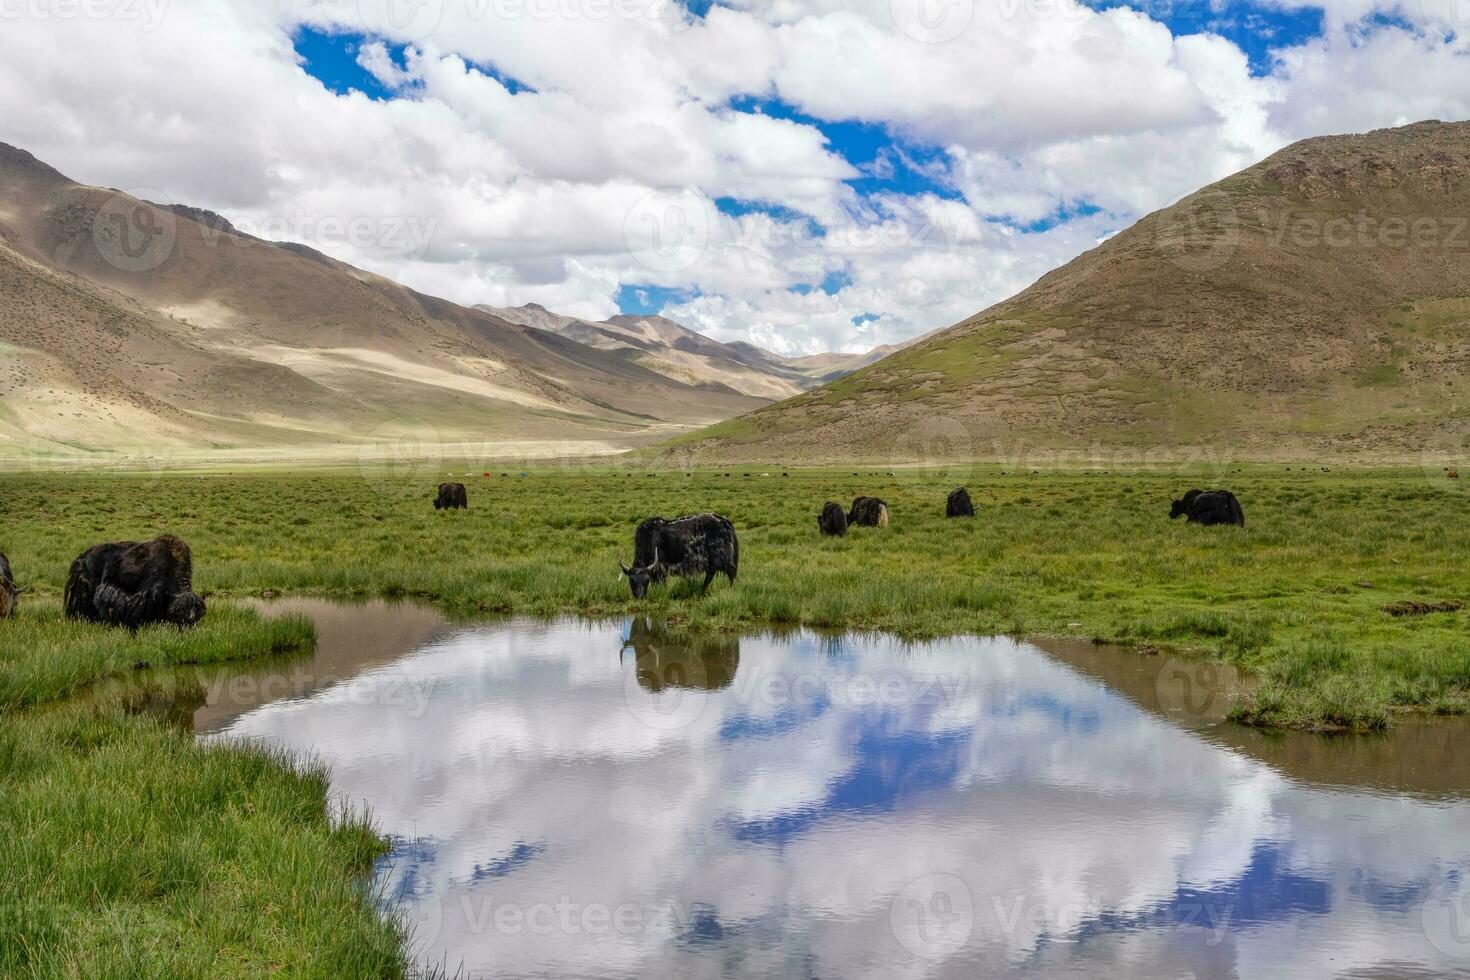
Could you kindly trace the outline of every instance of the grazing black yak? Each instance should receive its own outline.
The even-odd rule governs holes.
[[[8,558],[0,552],[0,619],[8,618],[13,614],[20,591],[15,585],[11,567]]]
[[[947,502],[946,518],[973,518],[975,514],[975,508],[966,488],[960,487],[949,494]]]
[[[845,536],[848,528],[847,516],[839,504],[829,501],[825,505],[817,520],[821,533],[826,536]]]
[[[1206,525],[1233,525],[1244,527],[1245,523],[1242,509],[1234,494],[1229,491],[1203,491],[1194,488],[1181,499],[1172,501],[1170,515],[1171,520],[1184,515],[1188,522]]]
[[[672,521],[656,517],[642,521],[635,533],[635,550],[633,566],[621,565],[622,573],[628,578],[633,597],[642,598],[651,586],[670,576],[692,577],[702,573],[706,576],[701,591],[706,593],[716,573],[724,573],[733,585],[738,573],[739,548],[735,529],[731,521],[721,515],[705,514],[678,518]]]
[[[206,613],[205,601],[192,590],[192,560],[189,546],[177,537],[166,535],[147,543],[125,542],[97,545],[80,555],[71,566],[64,594],[64,609],[68,618],[128,626],[133,629],[152,623],[169,623],[182,627],[193,627]]]
[[[444,483],[438,486],[438,495],[434,503],[435,510],[450,509],[467,509],[467,492],[465,486],[460,483]]]
[[[847,521],[850,526],[861,526],[887,528],[889,521],[889,517],[886,505],[881,499],[875,497],[859,496],[854,501],[851,509],[847,516]]]

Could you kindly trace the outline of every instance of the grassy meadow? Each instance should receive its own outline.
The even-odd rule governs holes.
[[[246,747],[203,747],[155,710],[180,692],[143,691],[85,703],[66,701],[94,680],[151,667],[277,656],[312,647],[311,624],[290,617],[268,620],[226,599],[273,594],[418,597],[463,614],[645,613],[696,629],[732,630],[770,623],[889,630],[918,638],[964,632],[1075,636],[1225,660],[1257,673],[1261,683],[1237,705],[1236,717],[1265,726],[1366,730],[1386,726],[1399,713],[1470,711],[1470,611],[1394,617],[1385,605],[1466,599],[1470,490],[1438,473],[1244,467],[1229,473],[1002,472],[998,467],[913,471],[557,471],[467,476],[453,466],[398,480],[368,473],[40,474],[0,476],[0,543],[27,592],[16,618],[0,624],[0,930],[0,976],[398,976],[411,972],[403,927],[379,914],[367,877],[383,846],[362,815],[335,814],[324,771]],[[136,634],[64,621],[59,601],[69,561],[89,544],[170,531],[193,545],[196,587],[211,598],[211,614],[195,632],[148,628]],[[690,583],[663,587],[636,603],[617,574],[639,519],[711,510],[730,516],[741,533],[741,578],[733,589],[720,579],[705,598]],[[1195,485],[1235,489],[1247,513],[1248,529],[1197,527],[1167,520],[1169,497]],[[888,500],[892,526],[823,540],[814,519],[825,499],[846,503],[861,492]],[[435,484],[451,476],[469,485],[469,512],[435,512],[431,505]],[[945,494],[964,482],[980,510],[974,521],[944,519]]]
[[[1266,726],[1372,729],[1389,723],[1397,712],[1460,713],[1470,709],[1470,612],[1393,617],[1382,610],[1393,602],[1470,599],[1470,486],[1436,471],[1323,471],[1323,467],[1239,467],[1230,472],[1003,472],[997,467],[885,471],[784,471],[767,467],[712,471],[575,470],[466,476],[452,465],[402,480],[370,473],[0,476],[0,548],[9,552],[21,583],[35,589],[22,608],[56,602],[70,558],[95,541],[172,531],[194,547],[197,589],[220,596],[270,593],[423,598],[464,614],[643,613],[713,630],[771,623],[889,630],[916,637],[965,632],[1074,636],[1223,659],[1259,674],[1261,684],[1238,707],[1238,717]],[[709,511],[729,515],[741,533],[741,579],[734,589],[719,579],[707,598],[679,583],[633,602],[616,564],[631,558],[632,529],[642,517]],[[1242,499],[1248,528],[1206,528],[1167,520],[1169,497],[1193,486],[1229,486]],[[891,505],[888,530],[856,529],[843,539],[822,539],[814,517],[827,498],[847,504],[859,492],[880,495]],[[435,484],[452,476],[469,486],[469,512],[436,512],[431,505]],[[944,519],[944,495],[959,482],[968,485],[980,514],[973,522]]]

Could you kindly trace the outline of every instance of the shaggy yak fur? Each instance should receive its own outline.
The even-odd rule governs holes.
[[[13,614],[20,591],[15,585],[11,567],[7,557],[0,552],[0,619],[8,618]]]
[[[450,509],[467,509],[467,492],[465,486],[459,483],[445,483],[438,486],[438,495],[434,503],[435,510]]]
[[[889,521],[889,517],[886,505],[881,499],[875,497],[859,496],[854,501],[851,509],[847,516],[848,526],[861,526],[887,528]]]
[[[166,535],[147,543],[125,542],[96,545],[73,561],[65,588],[64,606],[67,617],[134,628],[153,623],[169,623],[183,628],[195,625],[206,613],[205,601],[192,590],[192,557],[188,545],[177,537]]]
[[[950,493],[947,502],[946,518],[971,518],[975,516],[975,508],[966,488],[961,487]]]
[[[1170,519],[1185,515],[1187,522],[1205,525],[1233,525],[1244,527],[1245,521],[1242,508],[1233,493],[1224,490],[1214,491],[1202,491],[1193,488],[1180,500],[1172,500]]]
[[[839,504],[829,501],[825,505],[817,520],[821,533],[826,536],[845,536],[848,528],[847,516]]]
[[[642,598],[651,586],[671,576],[690,577],[705,574],[702,593],[707,591],[716,574],[723,573],[734,584],[738,571],[739,551],[737,535],[733,523],[721,515],[705,514],[669,520],[655,517],[642,521],[635,533],[635,553],[632,567],[621,565],[622,573],[628,578],[633,597]]]

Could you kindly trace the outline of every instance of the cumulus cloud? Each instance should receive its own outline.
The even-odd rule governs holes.
[[[666,310],[723,339],[748,339],[787,353],[855,349],[944,327],[1000,299],[1132,221],[1303,136],[1470,115],[1470,74],[1463,69],[1463,13],[1452,0],[1429,0],[1384,22],[1375,0],[1331,0],[1321,37],[1275,39],[1270,75],[1257,74],[1238,45],[1212,33],[1175,36],[1161,20],[1131,8],[1100,11],[1068,0],[960,0],[930,17],[911,0],[741,0],[695,16],[671,0],[436,0],[432,2],[203,0],[186,5],[102,4],[62,18],[45,5],[5,6],[0,41],[0,139],[29,149],[78,179],[220,210],[242,227],[315,246],[342,259],[460,302],[537,303],[587,317],[614,314],[620,290],[659,287],[683,298]],[[332,35],[365,92],[325,86],[297,48],[304,29]]]

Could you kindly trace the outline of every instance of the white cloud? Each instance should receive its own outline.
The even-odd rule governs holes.
[[[539,303],[583,316],[613,314],[618,285],[664,287],[704,294],[670,311],[723,338],[748,338],[786,352],[857,348],[946,326],[1002,298],[1129,222],[1300,137],[1470,114],[1470,82],[1459,43],[1443,31],[1468,27],[1453,0],[1430,0],[1403,15],[1441,29],[1421,33],[1356,24],[1373,0],[1334,2],[1326,36],[1283,50],[1273,75],[1255,78],[1240,48],[1217,35],[1172,36],[1164,25],[1130,9],[1099,12],[1066,0],[978,0],[945,8],[971,14],[939,44],[916,39],[934,24],[907,16],[904,0],[757,0],[713,8],[702,21],[663,0],[448,0],[403,8],[415,16],[396,22],[385,0],[325,0],[312,4],[203,0],[165,6],[158,18],[60,19],[25,8],[0,30],[0,139],[26,147],[78,179],[217,209],[246,227],[313,244],[338,257],[461,302]],[[941,151],[905,161],[903,144],[883,145],[869,173],[899,187],[911,168],[927,172],[911,192],[862,197],[851,182],[864,174],[811,124],[729,108],[733,97],[775,98],[818,120],[866,124],[862,139],[888,132]],[[395,99],[330,93],[300,64],[291,36],[303,23],[369,37],[350,57]],[[629,245],[629,229],[655,191],[699,202],[678,217],[698,220],[693,262],[646,264]],[[1105,213],[1028,235],[985,220],[1001,216],[1018,227],[1076,212],[1085,203]],[[712,210],[718,197],[760,202],[776,210],[730,218]],[[844,284],[832,294],[789,290],[827,277]],[[930,192],[935,179],[963,194],[950,202]],[[916,230],[936,223],[944,231],[937,244]],[[804,233],[810,218],[829,230],[819,239]]]

